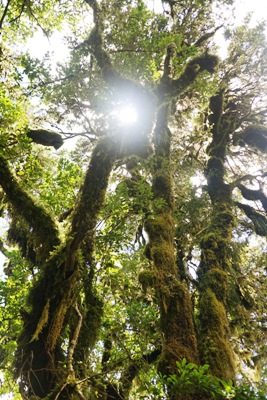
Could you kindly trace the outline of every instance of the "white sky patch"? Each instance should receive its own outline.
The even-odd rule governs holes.
[[[267,20],[267,13],[266,0],[236,0],[234,4],[234,13],[233,11],[234,18],[234,22],[235,26],[239,26],[243,24],[246,16],[250,13],[252,13],[250,24],[250,28],[251,27],[255,26],[257,22],[262,22],[263,20]],[[215,35],[215,41],[219,48],[219,56],[223,59],[227,58],[228,53],[227,50],[229,43],[225,40],[223,32],[223,27],[217,31]],[[267,35],[267,29],[266,32]]]
[[[9,393],[11,394],[5,394],[0,396],[0,400],[13,400],[13,393]]]
[[[196,197],[201,197],[203,193],[203,189],[202,186],[207,184],[206,178],[203,175],[199,174],[194,176],[193,176],[189,179],[194,188],[195,186],[196,193],[195,191]]]
[[[152,10],[156,13],[161,13],[163,12],[163,8],[162,1],[160,0],[146,0],[145,2],[148,8]]]
[[[53,68],[57,62],[62,62],[66,61],[69,55],[69,50],[64,41],[64,32],[56,32],[48,39],[41,30],[38,30],[31,39],[28,40],[27,44],[27,48],[31,56],[40,59],[42,59],[48,52],[52,54],[53,64]]]
[[[252,21],[254,23],[257,21],[261,21],[265,19],[267,19],[267,13],[266,0],[236,0],[235,7],[236,8],[235,15],[237,22],[240,23],[245,17],[249,12],[253,12],[253,16]]]

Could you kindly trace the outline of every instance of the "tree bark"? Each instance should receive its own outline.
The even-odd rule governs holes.
[[[224,93],[222,89],[217,95],[211,98],[210,105],[210,123],[212,127],[212,141],[208,149],[209,158],[206,171],[207,183],[207,188],[211,201],[211,221],[201,240],[201,262],[198,273],[199,283],[199,310],[198,314],[199,324],[198,340],[202,363],[209,364],[211,374],[225,380],[235,380],[235,371],[233,354],[229,340],[230,335],[226,310],[226,305],[228,281],[228,274],[231,268],[230,248],[234,223],[232,207],[232,188],[224,182],[224,165],[226,153],[226,149],[231,131],[228,122],[223,114]]]
[[[146,253],[148,257],[153,263],[155,271],[155,281],[154,286],[160,310],[160,324],[162,335],[162,353],[159,361],[158,368],[159,372],[163,375],[168,375],[177,373],[176,362],[181,360],[185,357],[187,361],[197,363],[199,362],[195,327],[194,326],[193,313],[189,290],[185,283],[181,282],[176,261],[174,245],[174,220],[173,209],[174,205],[170,161],[170,144],[171,138],[170,131],[167,125],[169,109],[169,106],[163,105],[158,112],[154,138],[155,150],[154,175],[152,188],[154,195],[154,215],[146,220],[145,227],[149,237],[149,242],[147,246]],[[170,397],[177,400],[183,398],[177,393],[172,393],[170,390]]]

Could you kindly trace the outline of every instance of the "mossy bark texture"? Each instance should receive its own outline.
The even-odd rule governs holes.
[[[192,59],[178,79],[171,79],[170,75],[173,52],[168,49],[164,65],[164,73],[156,92],[158,107],[153,139],[155,151],[153,163],[153,179],[152,188],[154,196],[154,210],[153,217],[146,219],[145,228],[149,236],[149,242],[146,249],[146,254],[153,264],[155,271],[154,285],[160,311],[160,323],[162,335],[162,352],[158,366],[159,372],[164,375],[176,373],[176,362],[185,357],[188,361],[198,364],[199,360],[197,342],[190,294],[187,285],[181,280],[176,261],[176,254],[174,246],[174,204],[172,182],[172,175],[170,163],[171,151],[171,132],[168,126],[171,101],[178,99],[181,94],[191,85],[199,74],[203,71],[213,72],[217,64],[217,58],[208,54]],[[174,393],[170,390],[169,396],[173,399],[178,400],[185,398],[178,393]]]
[[[188,362],[199,363],[199,356],[191,298],[188,287],[181,279],[177,265],[174,244],[174,203],[172,181],[172,173],[170,164],[171,152],[171,132],[168,125],[171,100],[178,98],[194,81],[200,72],[206,70],[212,73],[217,63],[217,58],[207,54],[190,61],[181,75],[178,79],[172,80],[169,75],[170,71],[171,55],[167,53],[165,63],[164,74],[157,89],[158,107],[153,139],[155,151],[152,170],[153,178],[152,188],[154,196],[154,213],[145,221],[145,228],[150,239],[145,252],[152,263],[155,270],[154,277],[154,286],[160,310],[160,325],[162,336],[162,352],[158,364],[158,371],[163,375],[177,374],[176,362],[186,358]],[[184,394],[178,393],[169,388],[169,397],[173,400],[185,400]],[[188,400],[196,400],[194,396],[189,395]]]
[[[153,264],[155,270],[154,277],[154,286],[158,301],[160,312],[160,323],[162,335],[162,352],[158,366],[159,372],[165,375],[176,373],[176,362],[186,356],[188,361],[198,363],[198,356],[196,336],[193,320],[193,314],[190,296],[187,286],[182,283],[179,276],[176,260],[174,245],[174,230],[173,201],[172,182],[170,164],[170,132],[167,125],[168,117],[168,106],[164,105],[158,111],[154,140],[155,146],[155,151],[154,176],[152,189],[153,189],[155,205],[155,213],[154,217],[148,218],[145,224],[145,228],[149,236],[149,241],[147,253]],[[170,393],[171,398],[176,399],[180,399],[179,394]],[[161,204],[157,208],[156,204]]]
[[[82,191],[72,218],[72,227],[66,243],[59,246],[54,250],[54,254],[41,266],[42,274],[32,290],[28,301],[31,309],[24,319],[24,327],[18,342],[17,359],[17,372],[21,382],[21,390],[28,399],[32,395],[44,398],[49,392],[53,393],[60,381],[64,382],[68,377],[68,370],[61,364],[64,357],[61,349],[62,335],[64,331],[64,322],[66,316],[79,297],[80,284],[78,278],[81,278],[83,262],[82,245],[85,239],[92,240],[99,210],[103,204],[109,176],[116,157],[116,153],[109,140],[104,139],[95,147],[85,179]],[[59,398],[70,398],[70,392],[65,388]],[[90,298],[88,308],[97,306],[97,300]],[[87,297],[93,295],[89,287]],[[94,316],[91,312],[90,317],[91,324]],[[96,313],[95,318],[99,319]]]
[[[226,312],[226,301],[228,281],[228,273],[231,268],[230,250],[234,220],[232,210],[231,187],[224,182],[224,165],[227,145],[231,131],[225,122],[223,113],[224,99],[224,93],[222,89],[210,102],[212,131],[213,138],[208,150],[209,158],[206,173],[208,185],[208,191],[212,205],[210,225],[202,238],[201,245],[202,256],[199,272],[199,329],[198,333],[201,362],[209,364],[211,373],[220,378],[227,380],[235,380],[234,359],[229,340],[229,330]]]

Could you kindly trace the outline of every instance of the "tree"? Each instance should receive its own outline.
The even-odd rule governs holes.
[[[266,108],[263,101],[266,82],[266,47],[261,25],[251,29],[246,26],[226,31],[230,42],[228,59],[220,61],[212,41],[223,20],[217,16],[229,1],[218,2],[191,0],[163,3],[165,11],[158,13],[151,11],[144,2],[86,0],[75,5],[67,1],[37,6],[23,2],[17,8],[9,1],[3,6],[0,26],[6,39],[1,61],[6,78],[2,83],[1,110],[3,121],[1,131],[0,174],[2,213],[8,221],[7,235],[2,250],[8,260],[5,269],[7,278],[1,286],[3,328],[1,332],[5,385],[11,383],[11,372],[14,366],[20,394],[24,399],[119,399],[142,398],[198,399],[219,398],[265,398],[245,386],[235,388],[238,373],[242,373],[246,382],[244,363],[257,373],[265,371],[264,346],[256,345],[256,329],[265,338],[265,313],[262,309],[266,291],[265,273],[259,270],[265,256],[258,252],[253,258],[249,249],[257,235],[264,237],[267,231],[265,183],[266,171],[261,163],[266,151]],[[70,53],[67,64],[59,64],[56,73],[50,68],[48,55],[42,61],[33,59],[27,54],[12,54],[7,34],[14,31],[19,40],[24,40],[27,17],[49,37],[51,28],[67,27]],[[126,125],[116,119],[119,107],[134,106],[139,119],[131,125]],[[60,149],[64,141],[76,134],[83,137],[71,153]],[[39,97],[39,107],[45,107],[44,116],[39,116],[31,101],[32,96]],[[193,180],[197,175],[199,188],[194,187]],[[252,159],[257,169],[247,168]]]

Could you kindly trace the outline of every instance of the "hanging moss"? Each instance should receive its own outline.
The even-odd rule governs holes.
[[[50,319],[50,323],[49,330],[47,336],[47,348],[49,352],[53,352],[58,341],[60,335],[62,331],[63,325],[65,318],[67,310],[68,310],[72,303],[73,298],[72,296],[73,292],[73,288],[72,287],[65,291],[65,294],[55,309],[53,313],[53,317]]]
[[[47,325],[49,318],[50,299],[48,299],[44,308],[42,314],[35,331],[31,339],[31,343],[32,342],[39,339],[38,338],[44,327]]]
[[[22,256],[26,258],[30,264],[35,265],[37,264],[37,255],[36,253],[37,249],[34,243],[34,238],[31,234],[28,224],[13,211],[11,214],[11,222],[8,229],[7,236],[8,242],[12,245],[18,245]],[[38,261],[40,261],[40,256],[38,256]]]

